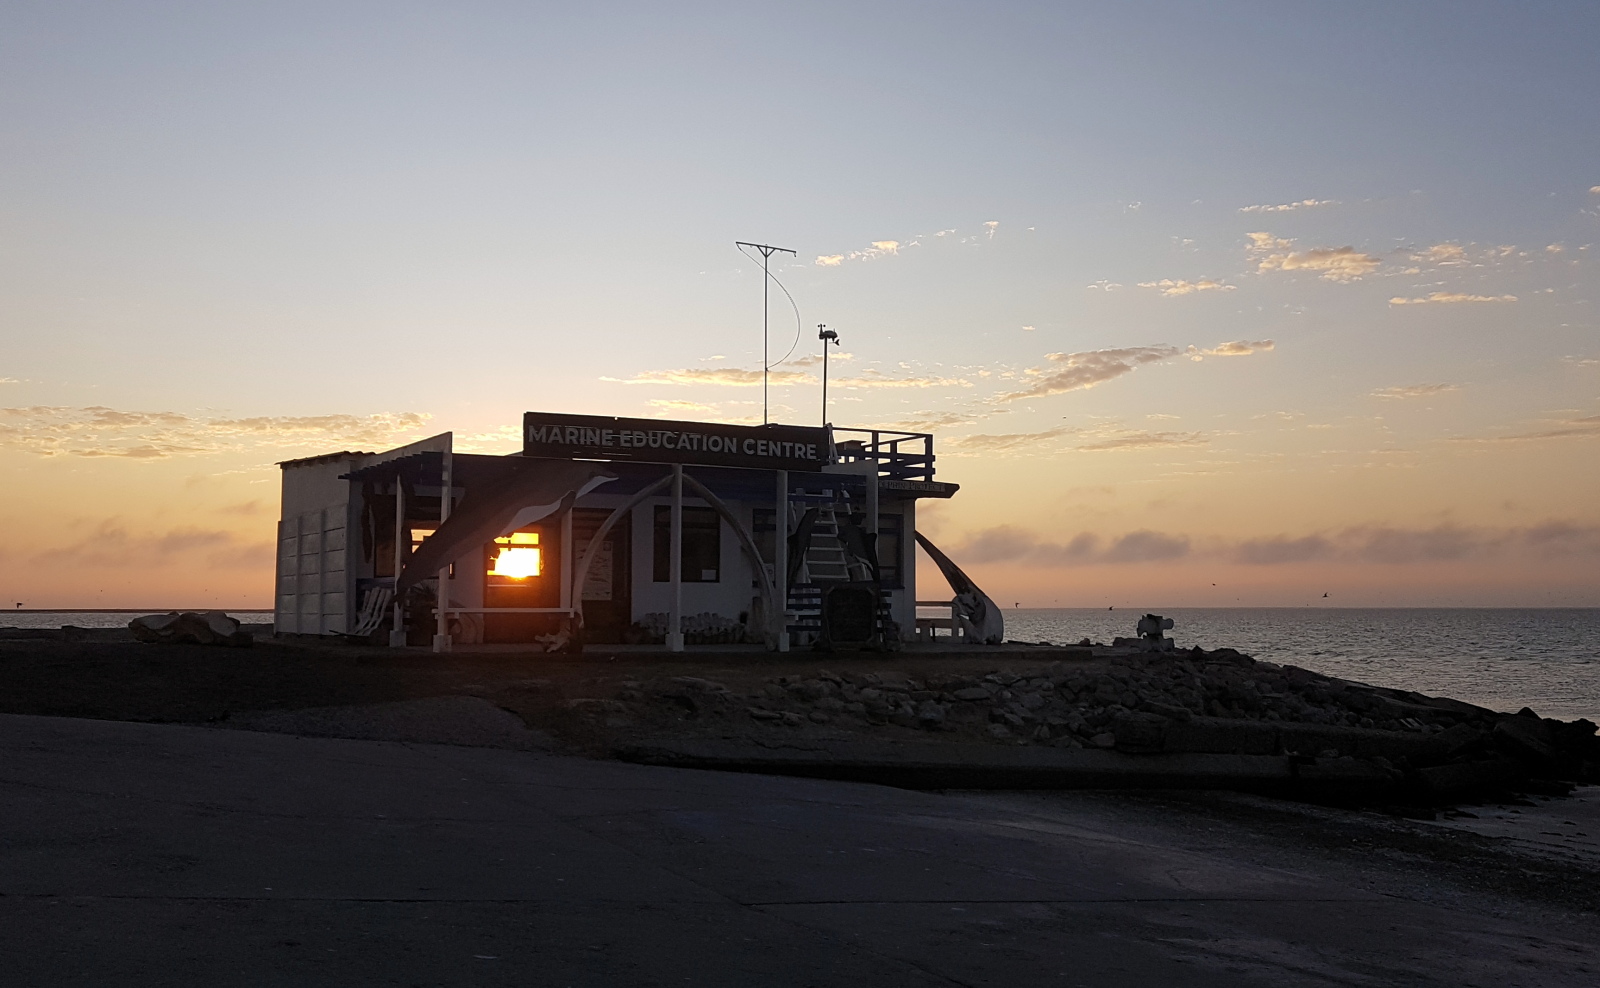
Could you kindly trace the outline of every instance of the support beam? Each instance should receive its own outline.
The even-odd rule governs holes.
[[[875,468],[872,473],[865,478],[866,484],[865,512],[866,516],[866,532],[875,535],[879,533],[879,476]]]
[[[396,508],[394,534],[394,575],[396,591],[393,601],[393,615],[389,641],[389,647],[404,647],[406,643],[406,634],[404,626],[402,598],[398,592],[400,574],[402,569],[410,535],[406,520],[406,509],[404,488],[398,469],[395,475],[395,500]]]
[[[449,606],[450,582],[449,563],[438,572],[438,588],[436,602],[438,614],[436,632],[433,638],[432,648],[435,653],[443,653],[452,651],[452,640],[449,634],[447,610]],[[453,452],[448,449],[443,452],[440,522],[441,529],[451,514],[453,498]]]
[[[682,533],[683,489],[683,468],[681,464],[672,464],[671,478],[670,534],[669,543],[669,573],[671,600],[666,641],[669,652],[684,652],[684,636],[681,629],[682,617]]]
[[[581,608],[580,600],[581,594],[577,585],[573,583],[573,511],[569,510],[562,513],[560,524],[560,565],[562,577],[559,605],[568,610],[569,616]]]
[[[788,611],[789,588],[788,583],[788,472],[780,469],[776,474],[774,532],[774,577],[776,605],[770,619],[775,624],[777,652],[789,652]]]

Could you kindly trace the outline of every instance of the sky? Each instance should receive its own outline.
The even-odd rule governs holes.
[[[934,431],[940,479],[962,485],[950,502],[924,502],[918,525],[1006,606],[1600,606],[1600,58],[1600,7],[1587,3],[1051,4],[0,3],[0,598],[31,607],[270,607],[279,460],[343,449],[378,450],[447,430],[470,452],[515,452],[524,410],[743,422],[762,420],[762,272],[735,241],[776,244],[769,321],[771,419],[820,422],[817,323],[839,332],[827,418],[836,424]]]

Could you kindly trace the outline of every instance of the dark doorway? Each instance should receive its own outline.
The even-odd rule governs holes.
[[[625,514],[606,534],[591,564],[580,592],[583,611],[586,641],[598,643],[621,643],[631,620],[631,518]],[[573,511],[574,566],[582,558],[599,528],[612,513],[610,509],[594,509],[580,508]]]

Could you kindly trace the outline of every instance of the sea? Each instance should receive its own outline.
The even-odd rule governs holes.
[[[1180,647],[1233,648],[1262,660],[1301,667],[1345,679],[1455,698],[1507,712],[1529,707],[1542,716],[1570,719],[1581,717],[1600,722],[1600,608],[1541,609],[1179,608],[1161,611],[1176,624],[1168,633]],[[1008,609],[1005,613],[1008,640],[1070,644],[1082,641],[1109,643],[1117,636],[1132,637],[1141,612],[1130,610],[1061,609]],[[0,616],[0,626],[37,628],[70,625],[89,628],[121,627],[140,612],[26,611]],[[228,611],[243,624],[271,624],[272,611]]]

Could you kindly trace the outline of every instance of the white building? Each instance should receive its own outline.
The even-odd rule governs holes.
[[[932,435],[883,430],[728,425],[528,412],[522,453],[504,456],[453,453],[450,433],[382,453],[340,452],[284,462],[276,589],[276,631],[291,634],[377,636],[395,644],[463,645],[504,642],[666,642],[669,646],[741,640],[781,648],[816,640],[887,645],[886,638],[909,640],[917,633],[914,539],[918,499],[951,497],[958,486],[935,480]],[[441,616],[438,586],[447,587]]]

